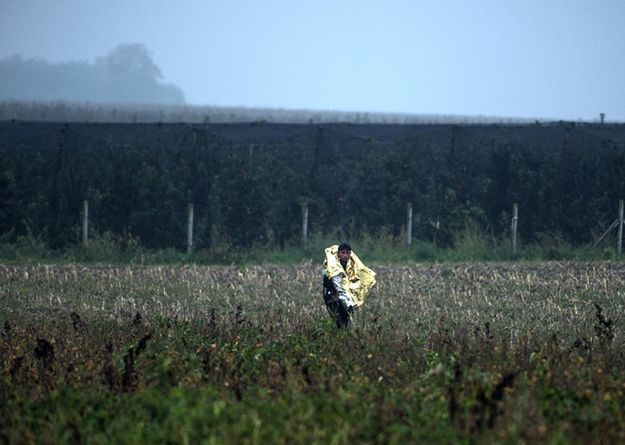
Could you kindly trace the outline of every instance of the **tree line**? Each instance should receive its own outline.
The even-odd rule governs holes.
[[[195,244],[199,249],[221,243],[243,248],[256,245],[280,246],[301,241],[302,206],[308,206],[310,231],[334,234],[344,240],[365,234],[402,233],[406,223],[406,203],[412,203],[415,212],[413,237],[446,246],[453,244],[456,235],[470,224],[497,240],[509,235],[512,203],[518,203],[520,211],[519,234],[524,242],[556,236],[576,245],[586,244],[615,218],[618,201],[625,196],[625,125],[515,125],[355,125],[203,124],[61,124],[0,122],[0,234],[7,243],[26,234],[44,239],[51,248],[61,248],[80,241],[80,219],[83,200],[88,199],[90,223],[93,230],[150,248],[185,247],[187,205],[195,205]]]
[[[19,105],[21,101],[46,101],[54,103],[61,100],[89,104],[115,103],[120,104],[163,104],[181,105],[185,103],[184,93],[175,85],[163,83],[161,70],[156,64],[147,48],[141,44],[133,43],[120,45],[106,55],[98,58],[94,62],[76,61],[61,63],[51,63],[42,59],[26,59],[18,55],[0,60],[0,99],[12,102],[15,111],[25,111]],[[82,108],[98,108],[98,105],[86,105]],[[37,102],[31,102],[30,107],[34,107]],[[57,106],[56,111],[61,111]]]

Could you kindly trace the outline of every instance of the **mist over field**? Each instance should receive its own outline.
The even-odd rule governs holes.
[[[93,62],[83,61],[72,61],[60,63],[51,63],[41,58],[27,58],[17,55],[0,60],[0,100],[53,101],[131,104],[161,104],[180,105],[185,103],[184,93],[179,87],[161,82],[162,73],[143,44],[122,44],[104,56],[96,58]]]
[[[361,124],[366,121],[362,114],[394,113],[404,115],[487,117],[540,120],[599,122],[601,112],[606,122],[623,122],[625,64],[620,56],[624,53],[625,3],[610,0],[596,4],[555,0],[547,3],[534,0],[515,4],[478,0],[468,3],[445,0],[438,2],[362,2],[358,1],[301,3],[224,1],[172,3],[137,0],[132,2],[59,0],[52,2],[25,1],[0,3],[0,100],[53,101],[122,104],[181,104],[239,109],[308,110],[361,113]]]
[[[163,72],[154,60],[149,49],[141,43],[120,44],[104,56],[98,57],[93,61],[73,61],[53,63],[41,58],[26,58],[17,54],[0,60],[0,120],[133,123],[142,122],[152,122],[225,123],[258,121],[280,123],[310,123],[347,122],[361,124],[379,123],[398,124],[433,123],[534,123],[538,119],[507,116],[386,112],[371,112],[367,110],[306,109],[186,104],[184,91],[176,85],[162,82]],[[542,121],[555,120],[544,117]]]

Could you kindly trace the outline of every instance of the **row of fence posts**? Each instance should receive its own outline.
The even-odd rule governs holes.
[[[617,246],[618,253],[621,254],[622,250],[622,245],[624,218],[624,201],[620,199],[619,206],[618,217],[608,229],[593,245],[595,248],[614,228],[618,227]],[[513,202],[511,225],[511,234],[512,254],[516,256],[518,249],[517,239],[518,229],[518,204]],[[412,244],[413,220],[413,207],[412,203],[407,203],[406,230],[406,245],[409,246]],[[302,243],[306,245],[308,230],[308,219],[309,213],[307,204],[302,205]],[[435,226],[438,228],[438,224]]]
[[[624,220],[624,200],[619,201],[618,217],[598,239],[593,245],[593,248],[599,245],[614,229],[618,227],[617,244],[617,250],[620,255],[622,251],[622,244]],[[194,208],[193,204],[189,202],[187,214],[187,229],[186,250],[187,254],[191,254],[193,250]],[[512,212],[511,228],[512,244],[512,254],[515,255],[517,251],[518,211],[518,205],[514,202]],[[82,245],[86,245],[89,235],[89,204],[88,200],[83,200]],[[407,203],[406,238],[406,245],[410,246],[412,242],[413,216],[413,207],[412,203]],[[309,212],[308,205],[304,204],[302,207],[302,241],[303,245],[307,244]]]
[[[187,229],[186,250],[187,254],[191,254],[193,250],[193,241],[194,219],[194,204],[188,204],[187,223]],[[82,240],[83,246],[87,244],[89,236],[89,204],[88,200],[83,200],[82,225]]]
[[[413,229],[413,207],[412,203],[407,203],[406,239],[406,246],[411,246],[413,237],[412,235]],[[517,240],[518,218],[518,207],[517,203],[513,203],[512,230],[512,253],[517,254]],[[302,243],[305,245],[307,241],[308,227],[308,217],[309,213],[307,204],[302,205]],[[620,252],[620,246],[619,248],[619,254]]]

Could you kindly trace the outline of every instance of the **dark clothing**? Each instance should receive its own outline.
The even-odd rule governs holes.
[[[324,273],[323,280],[323,296],[326,307],[331,316],[335,319],[336,324],[338,328],[350,326],[351,315],[353,312],[353,308],[347,307],[343,301],[338,298],[338,293],[332,281]]]

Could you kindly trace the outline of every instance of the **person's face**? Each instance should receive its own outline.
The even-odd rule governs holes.
[[[351,255],[351,251],[349,250],[341,250],[338,252],[338,256],[341,261],[348,261]]]

